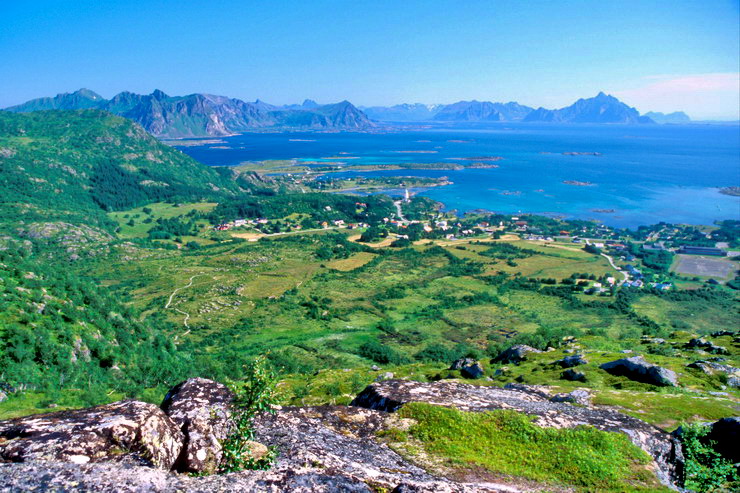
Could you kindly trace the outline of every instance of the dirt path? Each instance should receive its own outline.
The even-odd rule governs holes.
[[[193,282],[196,277],[206,275],[202,273],[194,275],[190,277],[187,285],[175,289],[170,296],[164,308],[169,309],[171,305],[174,298],[178,292],[184,289],[188,288],[192,286]],[[190,314],[177,308],[172,308],[176,311],[181,314],[185,315],[183,322],[185,327],[189,329],[188,321],[190,317]]]
[[[231,233],[232,237],[247,239],[249,241],[255,241],[261,238],[265,237],[269,237],[298,234],[325,231],[329,230],[342,229],[341,227],[333,226],[332,227],[301,230],[292,231],[266,234],[267,233]]]

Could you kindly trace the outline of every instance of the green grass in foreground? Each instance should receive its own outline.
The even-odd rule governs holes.
[[[419,403],[405,405],[399,412],[401,417],[413,419],[415,423],[406,431],[394,430],[386,436],[396,443],[392,445],[403,454],[440,460],[445,466],[465,470],[484,471],[492,476],[521,478],[558,486],[570,487],[582,491],[666,491],[647,467],[650,461],[648,455],[632,444],[625,435],[600,431],[590,427],[567,429],[542,428],[532,424],[530,417],[511,411],[495,411],[483,413],[473,413]]]

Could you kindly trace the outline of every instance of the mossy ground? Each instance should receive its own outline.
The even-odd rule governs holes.
[[[422,456],[427,461],[436,459],[442,466],[455,470],[485,472],[493,477],[506,478],[510,481],[521,479],[539,482],[557,489],[572,488],[581,491],[669,491],[660,485],[647,467],[651,459],[644,452],[632,444],[626,436],[616,433],[602,432],[589,427],[580,427],[572,429],[547,429],[533,425],[530,417],[511,411],[496,411],[481,413],[471,413],[419,403],[405,405],[399,412],[399,416],[413,421],[407,430],[397,429],[382,434],[394,449],[411,458]]]

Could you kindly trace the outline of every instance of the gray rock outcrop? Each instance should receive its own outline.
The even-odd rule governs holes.
[[[526,355],[529,353],[541,353],[542,351],[527,345],[516,345],[502,352],[493,359],[492,362],[497,363],[518,363],[526,359]]]
[[[577,404],[585,406],[591,405],[591,395],[588,391],[581,389],[577,389],[567,393],[562,393],[556,394],[552,397],[550,399],[551,402],[564,402]]]
[[[602,364],[600,368],[614,375],[625,376],[632,380],[659,386],[678,386],[677,374],[671,370],[649,363],[641,356],[628,357]]]
[[[484,374],[484,370],[478,361],[473,358],[461,358],[452,363],[449,369],[452,370],[459,370],[462,377],[469,379],[476,379],[481,378]]]
[[[558,365],[563,368],[571,368],[576,366],[588,364],[588,362],[580,353],[575,355],[568,356],[554,362],[554,364]]]
[[[475,412],[508,409],[536,416],[535,424],[546,427],[573,427],[581,425],[589,425],[601,430],[626,434],[633,443],[644,450],[653,457],[658,477],[664,484],[674,485],[681,476],[683,468],[683,458],[680,445],[675,437],[639,419],[610,410],[575,406],[567,403],[553,402],[538,389],[531,390],[526,386],[506,389],[442,381],[430,383],[394,380],[370,384],[352,401],[351,405],[393,413],[409,402],[421,402]]]
[[[719,420],[713,423],[711,430],[707,437],[710,440],[715,442],[715,449],[726,458],[736,464],[740,462],[740,447],[737,446],[740,444],[740,417],[727,417]]]
[[[84,464],[89,462],[114,461],[126,456],[168,471],[174,464],[183,445],[184,436],[177,425],[156,405],[131,400],[127,400],[92,408],[23,417],[0,423],[0,462],[63,461]]]
[[[462,377],[469,379],[476,379],[480,378],[484,375],[484,371],[481,365],[476,362],[474,364],[462,367],[460,371]]]
[[[473,365],[478,362],[473,358],[460,358],[453,362],[449,368],[451,370],[460,370],[464,367]]]
[[[730,365],[722,364],[714,361],[702,360],[698,360],[686,365],[687,368],[696,369],[701,371],[707,375],[713,375],[717,373],[724,373],[727,377],[727,385],[736,388],[740,387],[740,369],[737,368]]]
[[[222,449],[221,442],[226,439],[232,428],[231,412],[229,408],[233,398],[232,394],[225,385],[202,378],[192,378],[171,389],[165,397],[161,408],[176,424],[184,435],[184,445],[175,465],[176,470],[187,472],[196,472],[215,473],[222,458]]]
[[[200,477],[173,473],[140,465],[131,461],[90,463],[82,465],[59,462],[28,462],[16,464],[0,464],[0,491],[111,491],[128,493],[153,492],[267,492],[276,493],[351,492],[374,493],[378,491],[400,491],[457,493],[522,491],[509,485],[488,481],[481,483],[451,480],[431,474],[405,459],[375,439],[376,433],[393,423],[396,427],[397,417],[384,412],[344,406],[322,406],[299,408],[283,408],[272,414],[262,414],[255,422],[255,439],[276,447],[280,455],[269,471],[248,471]]]
[[[724,347],[715,345],[714,343],[703,338],[694,338],[689,341],[685,346],[686,348],[693,349],[701,349],[708,352],[716,354],[728,354],[728,350]]]
[[[585,373],[571,368],[566,370],[561,373],[561,378],[565,380],[572,381],[578,381],[585,382],[587,378]]]
[[[194,492],[372,492],[381,491],[454,493],[550,490],[549,485],[527,484],[487,475],[446,478],[444,469],[431,468],[432,473],[405,458],[377,438],[381,431],[407,429],[412,423],[392,412],[409,402],[424,402],[473,412],[508,409],[532,415],[536,425],[561,428],[589,425],[601,430],[623,433],[654,458],[658,478],[670,485],[681,474],[682,458],[677,439],[635,418],[610,410],[570,405],[584,397],[578,390],[562,396],[550,396],[544,388],[515,384],[506,389],[445,381],[426,383],[403,380],[387,380],[371,384],[348,406],[286,407],[258,416],[254,424],[254,439],[277,449],[277,460],[269,471],[245,471],[221,475],[199,476],[172,473],[169,469],[212,471],[220,450],[216,443],[229,427],[228,407],[232,397],[224,386],[205,379],[191,379],[170,390],[161,407],[132,400],[88,409],[21,418],[0,423],[0,491],[39,491]]]

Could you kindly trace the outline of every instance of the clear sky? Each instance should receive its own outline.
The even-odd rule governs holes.
[[[358,105],[386,105],[404,102],[447,103],[465,99],[501,101],[515,100],[532,106],[561,107],[602,90],[615,95],[644,112],[683,110],[698,119],[739,119],[740,0],[454,0],[317,0],[295,1],[271,0],[0,0],[0,107],[87,86],[108,98],[123,90],[148,93],[157,87],[172,95],[205,92],[281,104],[311,98],[323,103],[347,99]]]

